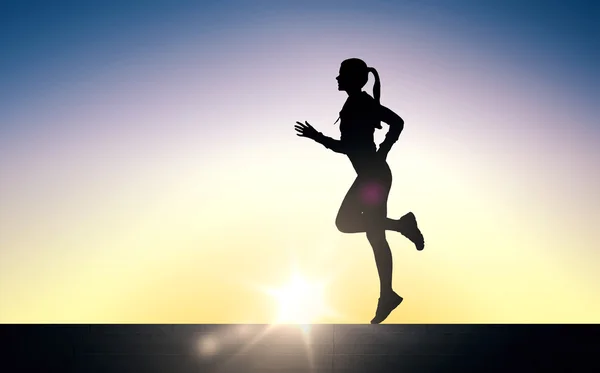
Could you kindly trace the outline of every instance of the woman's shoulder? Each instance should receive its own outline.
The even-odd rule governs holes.
[[[372,101],[374,102],[375,100],[371,95],[364,91],[362,91],[360,96],[362,100]]]
[[[360,109],[361,111],[367,108],[374,107],[375,103],[375,99],[367,93],[363,91],[358,95],[348,97],[348,98],[343,106],[342,111],[348,111],[352,109]]]
[[[352,99],[352,103],[358,105],[370,105],[375,103],[375,100],[371,95],[364,91],[361,92],[361,93],[349,98],[349,100]]]

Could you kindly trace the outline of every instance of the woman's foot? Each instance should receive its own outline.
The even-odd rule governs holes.
[[[393,292],[386,296],[382,296],[379,298],[375,317],[371,320],[371,324],[378,324],[384,321],[389,315],[404,299],[396,293]]]
[[[398,220],[399,226],[398,231],[407,238],[414,243],[418,251],[424,250],[424,240],[423,236],[418,227],[415,215],[411,211]]]

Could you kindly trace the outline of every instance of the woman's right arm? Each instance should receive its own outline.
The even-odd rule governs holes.
[[[297,121],[295,128],[298,133],[297,135],[303,137],[309,138],[323,145],[327,148],[335,152],[340,153],[345,153],[344,148],[341,141],[326,136],[319,132],[307,122],[303,123]]]
[[[336,140],[330,137],[328,137],[319,132],[315,135],[314,140],[317,142],[321,144],[327,148],[335,152],[345,154],[342,144],[340,140]]]
[[[404,123],[403,119],[391,110],[384,106],[380,106],[380,113],[379,111],[380,120],[384,122],[389,125],[389,130],[384,140],[380,145],[378,152],[386,157],[393,145],[398,139],[404,127]]]

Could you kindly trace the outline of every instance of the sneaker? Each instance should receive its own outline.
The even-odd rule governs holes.
[[[371,320],[371,324],[378,324],[384,321],[389,315],[403,300],[403,298],[394,292],[390,296],[384,297],[379,298],[375,317]]]
[[[399,232],[406,237],[415,244],[418,251],[424,250],[424,239],[422,234],[418,227],[415,215],[411,211],[398,220],[400,228],[399,227]]]

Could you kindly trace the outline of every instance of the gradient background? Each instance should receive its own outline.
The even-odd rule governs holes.
[[[394,287],[406,300],[388,319],[389,323],[600,322],[600,240],[599,6],[597,1],[456,1],[410,0],[354,2],[280,1],[104,1],[2,1],[0,10],[0,322],[54,322],[271,323],[278,307],[259,286],[283,287],[293,269],[314,281],[328,277],[328,303],[342,315],[316,322],[365,323],[373,317],[378,295],[378,279],[371,250],[364,235],[342,235],[333,226],[337,209],[355,174],[347,159],[294,134],[293,122],[307,120],[327,135],[340,136],[335,122],[346,95],[337,91],[335,79],[341,60],[358,56],[380,71],[383,103],[405,118],[405,130],[388,158],[395,177],[388,207],[392,218],[414,210],[427,240],[426,251],[419,252],[399,233],[387,233],[394,254]]]

